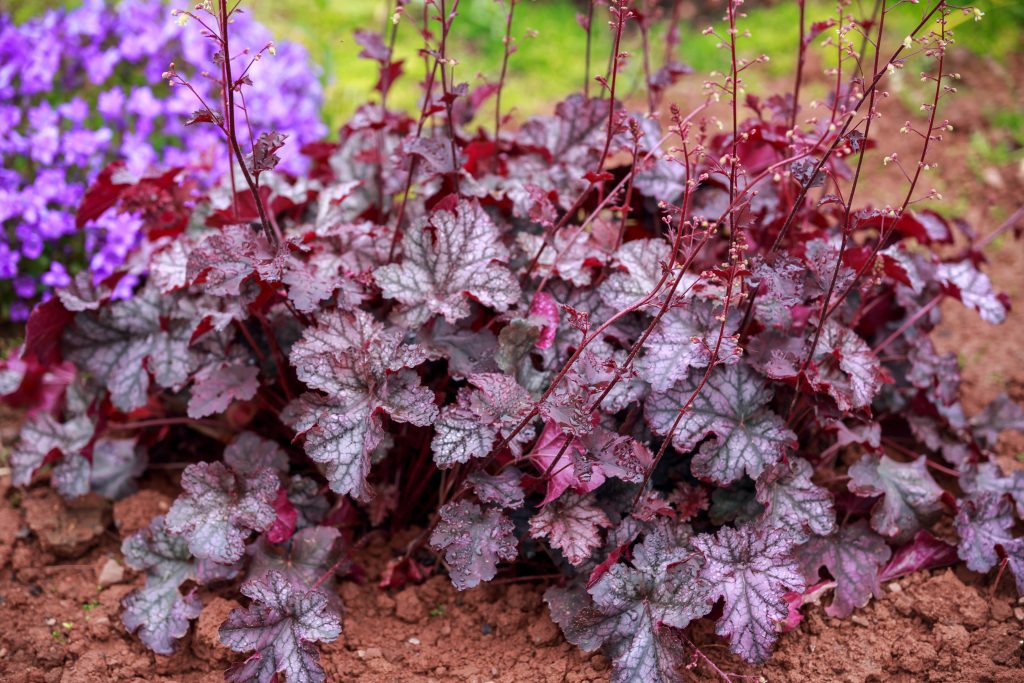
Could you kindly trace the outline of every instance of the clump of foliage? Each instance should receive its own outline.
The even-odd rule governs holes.
[[[1024,477],[1004,474],[991,455],[1001,429],[1024,427],[1024,411],[1004,397],[969,419],[958,401],[958,364],[930,341],[943,298],[957,299],[992,324],[1003,321],[1008,305],[981,270],[983,246],[1013,221],[983,238],[917,204],[935,194],[920,188],[947,123],[938,112],[954,81],[945,64],[952,8],[941,0],[924,9],[917,30],[887,53],[883,47],[886,1],[875,16],[856,18],[842,4],[836,18],[802,26],[801,55],[820,34],[835,51],[838,89],[822,104],[801,101],[799,71],[790,95],[741,99],[743,60],[738,1],[729,2],[724,29],[708,29],[733,55],[731,72],[706,83],[707,102],[686,115],[661,100],[686,69],[643,52],[649,95],[638,112],[620,100],[621,36],[655,16],[624,0],[608,6],[615,58],[593,88],[516,127],[501,114],[474,128],[483,101],[501,98],[502,80],[471,88],[457,80],[457,61],[445,50],[458,13],[443,0],[428,0],[420,17],[399,2],[392,31],[410,22],[424,37],[424,96],[418,117],[387,109],[387,97],[406,65],[392,62],[388,36],[359,33],[364,57],[379,63],[378,98],[361,106],[335,142],[305,146],[310,170],[300,176],[280,169],[278,151],[289,142],[273,131],[243,144],[232,102],[250,89],[234,58],[223,60],[224,108],[202,101],[190,119],[227,139],[238,165],[231,181],[202,196],[161,195],[160,210],[186,216],[100,284],[82,276],[31,314],[25,348],[0,371],[0,389],[32,412],[11,462],[16,485],[45,477],[68,498],[93,490],[121,497],[168,439],[196,459],[181,474],[182,493],[166,515],[124,542],[125,559],[148,578],[125,602],[125,624],[157,652],[170,652],[202,608],[193,586],[245,575],[248,606],[231,614],[220,631],[225,645],[254,655],[228,672],[229,680],[323,681],[314,644],[340,633],[332,582],[345,568],[352,535],[376,525],[426,527],[388,567],[384,587],[425,576],[443,564],[457,589],[468,589],[515,568],[518,557],[554,563],[566,577],[545,596],[567,639],[588,651],[602,648],[613,658],[615,680],[674,680],[693,661],[719,670],[686,635],[691,624],[710,617],[733,651],[752,663],[766,660],[780,631],[796,626],[803,603],[831,591],[828,614],[845,618],[879,592],[881,580],[963,559],[976,572],[1008,567],[1023,590]],[[921,143],[915,161],[875,152],[884,79],[913,60],[932,89],[924,121],[904,125]],[[879,208],[854,203],[865,166],[884,162],[906,175],[903,203]],[[85,198],[81,212],[118,211],[153,182],[104,172]],[[204,25],[219,54],[232,55],[229,6],[216,4],[183,15]],[[120,276],[140,279],[131,298],[113,297]],[[604,23],[598,7],[582,24],[598,40]],[[190,82],[172,67],[164,76],[185,90]]]
[[[211,43],[198,32],[179,27],[164,0],[125,0],[119,4],[91,0],[72,10],[53,10],[19,25],[0,12],[0,125],[5,131],[0,147],[0,319],[24,321],[33,304],[53,288],[67,286],[76,272],[88,266],[97,282],[112,274],[149,233],[177,227],[154,224],[153,198],[137,197],[122,210],[75,218],[86,191],[106,165],[117,158],[124,161],[119,177],[140,177],[171,168],[188,168],[191,180],[206,188],[223,176],[227,147],[211,129],[188,125],[186,115],[195,108],[195,96],[217,103],[219,80],[206,74],[193,80],[192,89],[175,90],[158,79],[169,63],[200,64],[216,73]],[[232,26],[239,60],[249,76],[264,85],[238,106],[248,111],[252,135],[275,129],[300,144],[320,139],[326,133],[320,118],[321,88],[303,47],[289,43],[273,46],[267,29],[239,11]],[[304,161],[295,146],[282,158],[285,169],[302,172]],[[119,295],[127,295],[135,280],[121,279]],[[173,189],[169,179],[151,190],[165,194]],[[275,59],[263,59],[269,48]]]

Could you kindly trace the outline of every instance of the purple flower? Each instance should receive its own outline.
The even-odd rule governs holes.
[[[56,261],[52,262],[48,271],[42,275],[41,279],[42,283],[49,287],[59,288],[68,286],[71,282],[71,278],[62,264]]]
[[[0,237],[0,278],[14,280],[27,262],[48,257],[45,274],[31,286],[33,298],[62,282],[77,264],[66,256],[77,252],[62,241],[78,232],[74,218],[85,191],[105,164],[123,158],[134,175],[176,166],[184,167],[205,186],[216,184],[228,169],[226,146],[218,130],[208,126],[185,126],[185,120],[198,106],[191,91],[169,87],[160,75],[172,61],[192,73],[212,69],[214,46],[194,25],[183,28],[172,18],[167,0],[83,0],[75,10],[52,10],[18,25],[0,12],[0,145]],[[327,132],[318,116],[322,97],[319,82],[303,48],[280,42],[277,57],[260,60],[250,74],[256,85],[245,89],[253,134],[274,130],[289,136],[280,168],[297,173],[306,162],[297,151],[304,144],[320,138]],[[99,280],[119,270],[144,237],[140,218],[111,212],[84,230],[85,257]],[[268,30],[244,12],[230,25],[239,69],[248,61],[242,49],[259,50],[272,38]],[[200,96],[218,102],[217,84],[196,75],[191,79]],[[119,290],[127,297],[132,291],[131,279]],[[21,283],[21,294],[29,293],[28,280]],[[31,171],[19,160],[32,159]]]
[[[31,312],[31,307],[23,301],[13,301],[10,307],[9,314],[11,322],[23,322],[28,319]]]
[[[119,120],[123,117],[123,110],[125,106],[126,99],[123,91],[120,87],[116,87],[103,92],[98,96],[97,109],[105,118]]]
[[[162,114],[162,104],[154,97],[150,88],[144,86],[133,89],[128,99],[127,107],[130,112],[134,113],[143,119],[150,120],[154,119]]]
[[[5,242],[0,241],[0,279],[10,279],[15,277],[18,271],[18,263],[20,259],[20,254],[16,251],[12,250],[9,245]]]
[[[37,288],[35,277],[22,275],[13,279],[13,286],[16,296],[23,299],[31,299],[36,294]]]
[[[81,125],[89,115],[89,107],[84,99],[77,97],[69,102],[59,105],[58,111],[62,117],[76,124]]]

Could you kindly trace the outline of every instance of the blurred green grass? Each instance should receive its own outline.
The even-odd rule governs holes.
[[[385,0],[289,0],[251,0],[255,15],[274,29],[276,35],[303,43],[323,69],[329,124],[335,129],[369,93],[377,79],[375,64],[356,58],[360,49],[351,36],[358,27],[379,30],[388,23],[391,3]],[[519,47],[511,59],[503,103],[524,115],[544,109],[567,94],[582,87],[584,75],[585,34],[574,18],[584,4],[565,0],[519,0],[515,10],[513,33]],[[456,78],[473,84],[496,77],[501,68],[504,7],[494,0],[462,0],[453,30],[455,37],[450,54],[460,61]],[[779,79],[791,73],[795,65],[798,24],[797,2],[750,3],[744,7],[748,15],[741,25],[752,33],[741,45],[746,56],[771,55],[771,61],[747,72],[747,82],[752,88],[765,79]],[[1001,60],[1019,48],[1024,24],[1024,0],[981,0],[975,4],[987,14],[981,22],[965,21],[955,14],[957,42],[973,52]],[[700,34],[708,20],[698,19],[681,23],[678,58],[702,74],[728,67],[727,53],[716,48],[717,39]],[[421,40],[408,22],[402,22],[396,42],[396,59],[405,59],[407,77],[420,78],[423,62],[417,55]],[[896,43],[918,23],[924,3],[896,8],[886,19]],[[606,29],[607,8],[599,8],[595,16],[593,65],[606,64],[610,47]],[[641,89],[639,47],[635,38],[627,48],[634,54],[625,79],[626,91]],[[834,5],[824,0],[810,0],[807,11],[808,21],[824,19],[834,12]],[[413,109],[418,89],[398,87],[391,94],[392,105]],[[660,43],[662,27],[652,35]],[[537,36],[525,39],[528,30]]]
[[[356,57],[361,49],[352,37],[356,29],[380,30],[389,25],[392,0],[242,0],[255,16],[270,27],[277,39],[295,40],[305,45],[314,61],[322,66],[326,100],[324,115],[333,132],[371,93],[377,78],[376,64]],[[518,0],[513,27],[519,50],[512,56],[502,106],[515,109],[520,116],[544,110],[566,95],[583,87],[585,36],[574,17],[585,5],[581,0]],[[741,52],[746,58],[768,53],[772,61],[749,70],[744,77],[751,90],[769,81],[787,79],[795,66],[799,11],[795,0],[754,0],[745,4],[741,26],[752,34],[741,42]],[[449,54],[459,61],[455,78],[471,85],[496,78],[501,68],[504,6],[496,0],[461,0]],[[979,0],[973,4],[986,13],[983,21],[975,22],[955,14],[957,43],[972,52],[1002,61],[1019,48],[1024,34],[1024,0]],[[692,66],[698,75],[689,82],[698,90],[704,74],[728,67],[727,52],[716,48],[717,39],[700,34],[709,22],[705,18],[682,21],[677,59]],[[418,55],[422,42],[411,23],[402,21],[397,37],[396,59],[405,59],[406,78],[390,95],[390,104],[413,111],[420,91],[409,83],[422,77],[423,61]],[[895,45],[916,25],[928,2],[899,6],[887,16],[887,33]],[[599,7],[595,14],[593,72],[607,62],[610,45],[607,8]],[[78,0],[0,0],[0,6],[13,1],[15,19],[22,20],[54,5],[75,5]],[[625,74],[625,93],[642,91],[641,64],[638,41],[632,35],[625,46],[634,55]],[[834,3],[824,0],[808,0],[807,21],[823,20],[834,13]],[[691,7],[718,7],[709,16],[720,19],[722,0],[690,3]],[[660,55],[663,26],[652,32],[655,53]],[[408,9],[418,17],[422,3],[413,0]],[[822,61],[827,65],[835,56],[825,53]],[[863,0],[864,8],[870,8],[870,0]]]

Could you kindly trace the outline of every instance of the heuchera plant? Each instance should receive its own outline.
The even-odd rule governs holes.
[[[87,267],[97,282],[111,275],[151,234],[177,230],[175,214],[161,211],[161,194],[180,192],[170,178],[157,172],[180,167],[189,169],[190,182],[206,189],[223,177],[227,147],[211,128],[188,125],[187,115],[195,109],[195,96],[218,98],[218,80],[206,76],[193,79],[192,90],[170,88],[158,79],[169,63],[196,64],[215,73],[213,44],[196,31],[179,26],[164,0],[88,0],[71,10],[56,9],[18,25],[3,11],[0,16],[0,166],[0,321],[24,321],[34,303]],[[278,130],[296,142],[283,158],[284,168],[297,173],[306,167],[297,145],[320,139],[326,131],[320,119],[321,87],[304,49],[291,42],[273,46],[274,59],[257,59],[246,74],[262,87],[250,91],[244,105],[253,134]],[[119,210],[78,213],[86,191],[106,165],[118,158],[125,164],[113,174],[120,178],[158,176],[135,190]],[[247,13],[238,12],[232,27],[236,47],[263,58],[271,38],[270,32]],[[119,279],[119,295],[128,295],[136,279],[131,277]]]
[[[470,88],[459,80],[449,47],[458,3],[428,0],[420,16],[399,2],[392,31],[409,24],[424,35],[422,106],[415,117],[386,108],[387,94],[407,65],[393,59],[388,36],[359,33],[364,57],[381,65],[377,99],[362,106],[334,142],[306,145],[309,173],[294,175],[278,166],[278,151],[293,142],[274,132],[249,140],[232,103],[249,89],[242,57],[231,46],[229,6],[217,3],[181,13],[212,41],[224,91],[213,101],[198,98],[189,122],[217,133],[231,148],[234,172],[216,189],[200,197],[160,194],[160,211],[185,216],[100,284],[82,276],[31,314],[25,347],[0,370],[1,391],[30,414],[11,462],[18,486],[47,478],[67,498],[93,491],[123,497],[169,435],[200,454],[181,474],[182,493],[166,515],[124,541],[125,560],[148,578],[125,602],[125,625],[157,652],[169,653],[202,607],[193,586],[243,576],[248,607],[232,612],[220,631],[224,644],[251,657],[228,671],[229,681],[324,681],[314,643],[331,641],[341,632],[333,580],[347,569],[352,533],[385,523],[426,527],[388,567],[382,588],[421,578],[444,566],[457,589],[468,589],[516,567],[517,557],[549,561],[565,574],[545,597],[567,639],[588,651],[604,648],[620,681],[674,680],[697,661],[728,678],[687,635],[694,621],[710,618],[733,651],[752,663],[766,660],[780,631],[796,627],[802,605],[825,597],[827,614],[843,618],[867,603],[885,580],[963,559],[974,572],[1008,568],[1024,590],[1024,476],[1005,474],[991,454],[1001,430],[1024,427],[1024,411],[1004,396],[970,419],[959,404],[957,362],[930,341],[943,298],[957,299],[992,324],[1002,322],[1009,306],[982,271],[982,248],[1021,214],[982,239],[919,204],[931,153],[949,125],[937,112],[954,87],[944,63],[956,10],[941,0],[924,9],[917,29],[888,53],[882,50],[887,1],[870,17],[839,16],[801,27],[800,57],[820,34],[836,52],[838,89],[821,105],[801,101],[801,71],[789,96],[740,98],[741,74],[758,60],[737,58],[739,1],[729,2],[724,29],[708,29],[732,55],[730,72],[706,84],[707,101],[688,114],[662,103],[667,88],[688,70],[672,61],[657,68],[647,44],[657,13],[645,3],[613,2],[608,8],[614,57],[590,94],[574,95],[516,127],[498,107],[494,126],[473,126],[489,98],[500,101],[502,80]],[[925,121],[904,126],[920,142],[917,160],[874,154],[886,78],[916,63],[929,90]],[[123,177],[113,169],[100,175],[79,212],[126,211],[154,180]],[[893,206],[854,204],[864,167],[885,161],[906,175],[905,200]],[[639,26],[649,98],[638,112],[619,99],[624,36]],[[133,298],[115,299],[118,278],[135,275],[141,282]],[[598,39],[598,19],[593,8],[580,24]],[[191,82],[172,67],[163,75],[182,90]]]

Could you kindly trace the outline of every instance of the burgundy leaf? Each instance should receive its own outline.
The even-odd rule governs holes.
[[[777,637],[776,623],[785,621],[789,612],[784,596],[788,591],[804,591],[805,582],[791,551],[795,539],[787,533],[758,526],[749,525],[736,528],[723,527],[715,535],[703,534],[694,538],[694,545],[707,561],[700,575],[711,587],[712,597],[725,599],[725,611],[716,626],[716,633],[729,638],[731,650],[751,663],[766,660]]]
[[[943,492],[929,472],[925,463],[927,457],[923,456],[909,463],[900,463],[884,455],[866,454],[849,468],[849,490],[859,496],[883,496],[874,506],[871,517],[871,527],[884,536],[898,540],[908,540],[922,525],[931,521],[942,509],[940,499]]]
[[[795,551],[803,573],[809,583],[817,581],[820,567],[824,566],[836,582],[835,598],[825,610],[828,615],[837,618],[845,618],[858,608],[865,606],[872,596],[879,597],[882,593],[879,571],[885,565],[892,553],[884,539],[870,530],[865,519],[840,528],[838,532],[829,536],[815,536]]]
[[[956,546],[934,536],[925,529],[917,532],[912,541],[897,549],[889,563],[882,570],[879,574],[879,581],[886,582],[914,572],[952,565],[957,561],[957,550]]]
[[[595,503],[591,498],[569,493],[562,496],[550,504],[542,508],[530,521],[531,535],[535,538],[547,538],[552,546],[561,551],[567,560],[573,565],[579,565],[589,558],[595,548],[601,546],[600,529],[610,527],[611,523],[607,516]]]

